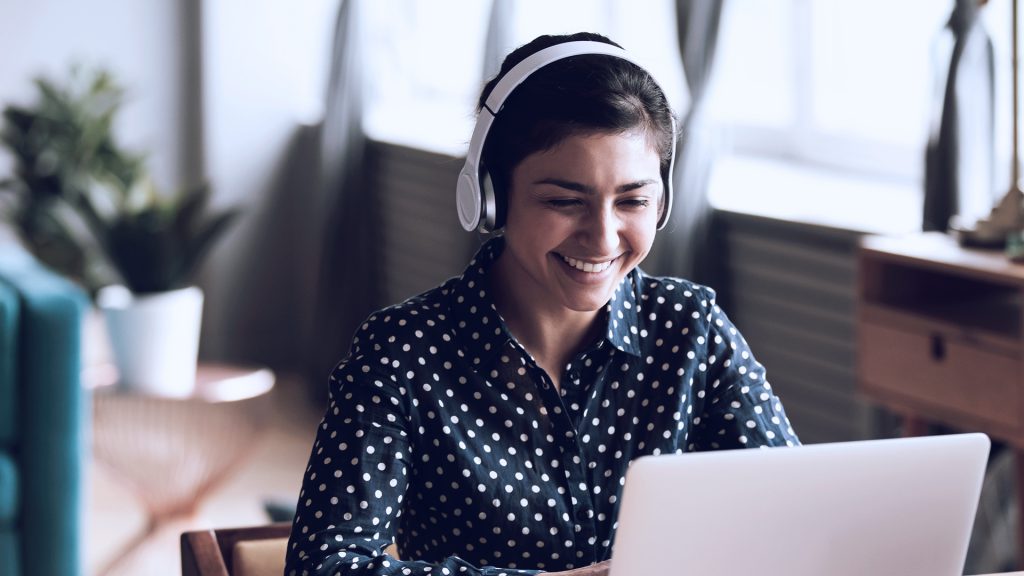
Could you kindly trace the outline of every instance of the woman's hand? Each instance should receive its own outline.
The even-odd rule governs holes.
[[[607,576],[609,572],[611,561],[607,560],[602,562],[588,566],[571,570],[558,572],[542,572],[539,576]]]

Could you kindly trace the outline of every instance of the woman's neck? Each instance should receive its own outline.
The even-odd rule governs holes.
[[[547,373],[557,388],[566,363],[585,346],[596,338],[601,329],[598,320],[601,311],[577,311],[566,308],[545,298],[523,293],[516,288],[517,283],[511,280],[507,267],[502,265],[502,257],[493,264],[491,279],[491,292],[494,297],[495,305],[511,333]]]

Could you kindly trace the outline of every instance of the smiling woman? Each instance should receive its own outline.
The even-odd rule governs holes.
[[[604,36],[584,34],[543,36],[511,53],[481,95],[478,122],[456,193],[463,227],[494,232],[462,275],[420,295],[371,315],[356,334],[350,352],[329,377],[330,400],[309,460],[288,547],[287,574],[452,574],[525,576],[543,571],[579,575],[607,575],[625,472],[639,456],[734,448],[799,444],[762,367],[715,300],[714,290],[682,279],[647,276],[639,268],[669,212],[676,126],[664,94],[646,69]],[[394,541],[398,558],[384,551]]]

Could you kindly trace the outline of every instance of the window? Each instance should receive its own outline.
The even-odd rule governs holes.
[[[389,0],[385,2],[362,2],[361,9],[366,21],[364,37],[367,43],[365,77],[367,84],[367,130],[375,138],[446,153],[459,154],[468,142],[473,123],[472,93],[480,83],[489,4],[475,0]]]
[[[927,139],[933,85],[930,46],[949,14],[950,4],[933,0],[865,0],[833,2],[810,0],[734,0],[727,5],[723,23],[713,107],[715,119],[727,126],[736,152],[769,156],[902,179],[920,179],[924,145]]]
[[[901,186],[920,203],[924,152],[934,116],[938,115],[950,44],[943,44],[943,32],[955,0],[732,0],[725,5],[711,96],[712,118],[724,128],[726,149],[736,156],[775,161],[795,169],[851,175]],[[391,0],[364,4],[371,48],[369,130],[373,137],[457,155],[463,154],[473,126],[474,102],[484,79],[483,62],[491,4],[474,0]],[[623,0],[513,0],[506,32],[515,47],[540,34],[590,30],[604,33],[649,62],[679,112],[688,105],[676,33],[675,9],[673,0],[651,0],[640,4]],[[1008,185],[1010,145],[1009,24],[1010,0],[989,0],[981,13],[996,49],[996,182],[1002,190]]]
[[[955,2],[928,0],[855,0],[833,1],[807,0],[733,0],[727,4],[722,31],[713,106],[714,117],[727,127],[732,147],[738,153],[774,157],[916,183],[922,180],[924,151],[934,115],[940,114],[941,96],[951,45],[941,34]],[[982,9],[982,20],[996,47],[996,143],[1003,156],[996,166],[1008,166],[1010,131],[1010,0],[994,0]]]
[[[1011,59],[1012,49],[1012,13],[1011,0],[990,0],[985,7],[983,13],[984,22],[994,45],[995,61],[995,121],[996,159],[996,177],[997,189],[1001,195],[1010,185],[1010,171],[1012,151],[1012,63]],[[1024,89],[1020,89],[1021,97],[1024,102]],[[1024,143],[1024,129],[1019,135]],[[1020,107],[1021,113],[1024,116],[1024,107]],[[1024,84],[1024,76],[1018,80]],[[1024,117],[1020,121],[1024,126]]]
[[[368,91],[367,130],[375,138],[455,155],[464,154],[474,123],[476,100],[484,81],[484,55],[491,4],[477,0],[392,0],[363,3],[368,49]],[[669,0],[650,0],[641,4],[619,0],[515,0],[511,6],[507,32],[514,48],[539,35],[591,31],[605,34],[649,63],[678,109],[686,104],[675,32],[674,4]]]

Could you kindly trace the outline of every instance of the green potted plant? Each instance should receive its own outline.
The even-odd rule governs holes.
[[[45,78],[36,79],[37,99],[32,106],[8,106],[4,108],[0,142],[13,158],[13,175],[0,180],[0,208],[24,244],[40,260],[86,287],[106,316],[111,343],[122,383],[153,392],[180,395],[188,392],[193,384],[202,307],[202,292],[191,284],[197,265],[238,214],[235,209],[209,213],[209,190],[205,185],[174,194],[161,193],[146,174],[144,156],[119,147],[112,130],[125,93],[107,71],[84,72],[73,68],[66,86]]]

